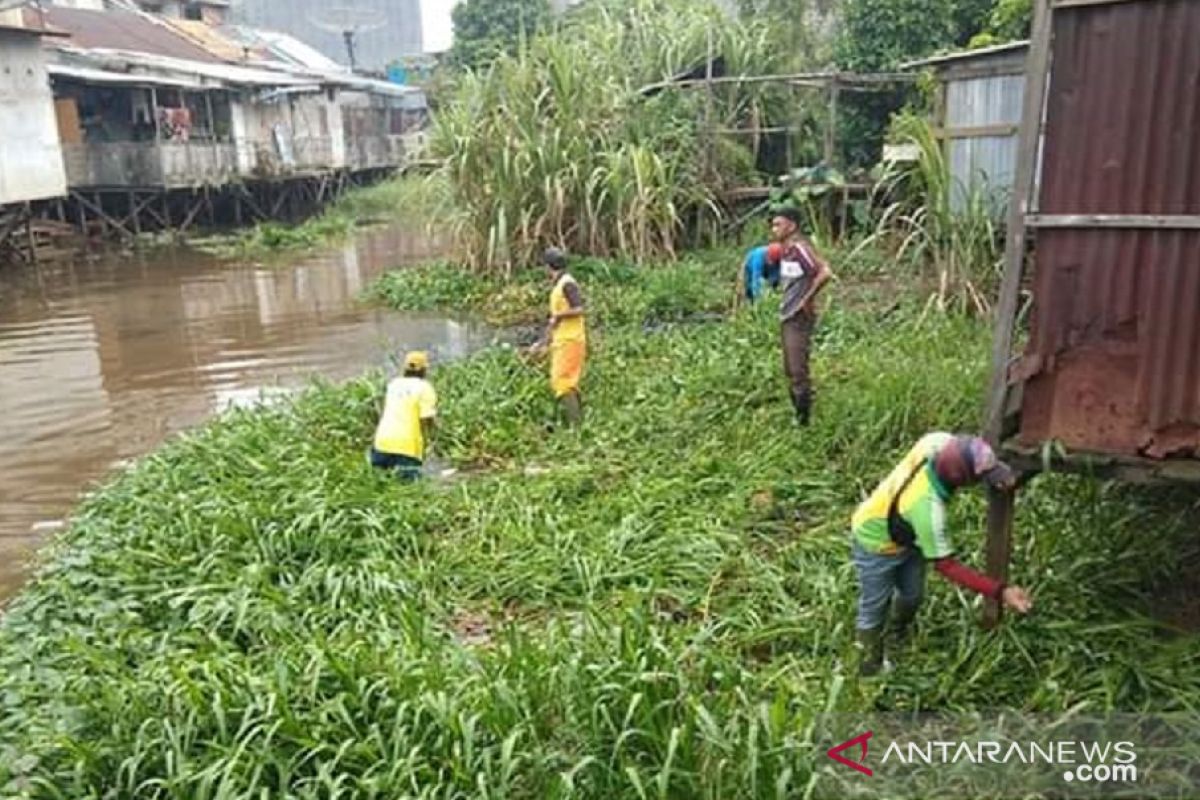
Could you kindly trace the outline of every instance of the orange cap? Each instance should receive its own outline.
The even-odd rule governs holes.
[[[782,245],[778,243],[769,243],[767,250],[767,261],[770,263],[778,263],[782,257]]]

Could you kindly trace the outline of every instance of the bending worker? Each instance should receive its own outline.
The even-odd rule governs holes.
[[[946,531],[946,507],[957,489],[983,481],[994,489],[1011,492],[1016,480],[1010,467],[998,460],[990,446],[978,437],[931,433],[921,438],[852,516],[852,551],[860,586],[856,625],[858,644],[864,649],[859,674],[872,675],[884,668],[884,627],[891,604],[893,635],[899,642],[906,639],[923,597],[927,562],[953,583],[999,601],[1008,608],[1023,614],[1032,607],[1026,590],[990,578],[954,560]]]
[[[429,358],[425,352],[416,351],[405,354],[403,375],[392,379],[387,386],[384,408],[378,424],[369,458],[373,466],[394,471],[402,480],[411,481],[420,477],[427,443],[431,440],[437,414],[437,398],[435,390],[426,378]]]
[[[743,263],[743,279],[745,298],[751,302],[757,301],[765,290],[764,283],[774,289],[778,288],[780,281],[780,262],[782,247],[777,243],[754,247],[747,254]]]

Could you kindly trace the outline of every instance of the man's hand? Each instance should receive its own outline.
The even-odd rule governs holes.
[[[1001,598],[1004,606],[1009,609],[1021,614],[1026,614],[1031,610],[1032,602],[1027,592],[1023,588],[1016,586],[1008,586],[1003,591]]]

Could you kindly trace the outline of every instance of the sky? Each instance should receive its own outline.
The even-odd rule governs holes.
[[[423,31],[423,50],[430,53],[446,51],[452,46],[453,36],[451,17],[451,10],[458,0],[421,0],[421,11]]]

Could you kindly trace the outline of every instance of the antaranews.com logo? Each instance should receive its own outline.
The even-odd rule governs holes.
[[[894,758],[900,764],[911,765],[960,764],[1042,764],[1063,767],[1062,776],[1064,781],[1137,782],[1136,749],[1133,741],[1103,742],[1050,741],[1046,742],[952,741],[899,742],[893,740],[886,747],[880,760],[881,765]],[[873,731],[867,731],[829,749],[826,754],[835,761],[870,777],[875,773],[866,763]],[[858,760],[851,759],[842,753],[859,751]]]
[[[1200,714],[1162,716],[1126,715],[1086,718],[1073,715],[1024,715],[1000,711],[992,715],[878,714],[869,717],[829,716],[816,721],[819,762],[810,797],[823,798],[1035,797],[1074,798],[1104,797],[1161,798],[1200,798]]]

